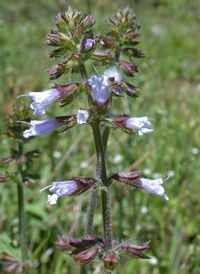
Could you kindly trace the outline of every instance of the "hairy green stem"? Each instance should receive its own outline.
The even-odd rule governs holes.
[[[87,213],[85,229],[84,234],[86,237],[88,234],[92,234],[93,223],[94,215],[96,207],[97,201],[98,191],[94,191],[93,188],[90,195],[90,197],[87,208]],[[80,62],[79,65],[80,74],[81,74],[83,81],[87,81],[88,79],[88,77],[86,69],[84,63]],[[97,174],[97,170],[96,168],[95,175]],[[81,269],[84,268],[83,266]],[[82,269],[81,271],[83,271]]]
[[[104,186],[107,186],[107,180],[106,169],[104,153],[102,139],[100,129],[99,121],[96,121],[96,122],[92,124],[92,127],[95,144],[97,159],[97,170],[96,174],[99,179],[101,179],[102,182]]]
[[[20,241],[21,253],[22,263],[24,263],[26,262],[28,258],[27,253],[27,242],[26,225],[26,221],[24,205],[24,186],[23,181],[22,168],[20,164],[18,164],[18,167],[17,172],[19,181],[17,186],[18,200],[18,209],[19,225],[20,237]],[[19,151],[18,149],[19,156],[20,158],[23,154],[23,146],[22,142],[19,142]]]
[[[95,145],[97,157],[97,164],[96,162],[97,170],[97,176],[102,182],[104,186],[104,187],[101,192],[102,202],[103,223],[104,227],[104,235],[105,251],[111,250],[112,248],[112,237],[111,218],[110,207],[109,192],[109,188],[107,184],[106,166],[105,161],[105,156],[103,146],[102,137],[101,135],[99,121],[96,121],[92,126],[93,133],[95,142]]]
[[[88,203],[87,212],[86,223],[85,230],[84,234],[85,236],[90,235],[92,234],[93,224],[94,215],[96,208],[97,203],[98,191],[94,189],[92,189],[90,194],[90,198]]]
[[[81,74],[82,79],[84,80],[82,81],[87,81],[88,79],[88,77],[86,69],[84,63],[80,62],[79,63],[79,70]]]

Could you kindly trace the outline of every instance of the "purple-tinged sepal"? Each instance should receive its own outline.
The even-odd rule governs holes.
[[[103,243],[103,239],[100,238],[93,235],[87,235],[87,236],[81,239],[82,240],[78,239],[74,239],[70,238],[69,240],[69,244],[73,247],[77,249],[85,250],[92,247],[96,245],[99,245],[99,247],[102,247]]]
[[[0,183],[6,182],[10,180],[10,178],[4,174],[0,174]]]
[[[96,247],[93,247],[89,249],[83,251],[75,250],[70,253],[70,254],[73,258],[76,263],[80,265],[84,265],[88,264],[98,255],[99,251],[99,247],[95,246]]]
[[[124,85],[125,83],[125,93],[129,96],[133,98],[138,97],[137,92],[140,91],[140,88],[134,86],[129,83],[125,82]]]
[[[95,51],[92,56],[91,58],[94,60],[98,61],[102,61],[104,63],[110,63],[110,61],[114,59],[113,55],[108,51]]]
[[[5,164],[10,162],[15,158],[12,156],[6,156],[8,157],[0,158],[0,163]]]
[[[70,115],[68,116],[63,116],[55,117],[56,121],[60,123],[60,125],[63,125],[63,127],[55,132],[56,133],[61,133],[73,127],[77,124],[76,121],[76,115]]]
[[[126,184],[133,186],[134,180],[139,178],[141,175],[142,174],[141,171],[137,171],[133,172],[125,172],[113,174],[113,175],[108,178],[111,179],[111,178]]]
[[[45,113],[44,107],[48,105],[54,101],[59,95],[60,93],[56,88],[52,88],[52,89],[40,92],[29,92],[29,94],[26,94],[18,96],[17,98],[24,96],[28,96],[32,101],[30,108],[34,110],[34,111],[33,115],[36,116],[40,115],[44,115]]]
[[[126,127],[126,123],[125,125],[126,120],[130,117],[126,115],[122,115],[124,116],[118,116],[111,118],[113,119],[108,120],[108,123],[111,128],[116,129],[118,128],[123,131],[129,134],[134,134],[130,128]]]
[[[62,125],[55,119],[51,119],[49,120],[41,120],[43,121],[35,120],[31,120],[30,123],[24,122],[22,121],[18,121],[24,123],[25,123],[30,125],[29,129],[28,129],[23,132],[23,136],[24,138],[28,138],[30,137],[39,135],[48,133],[52,131],[56,128]]]
[[[99,36],[99,42],[101,46],[105,49],[109,49],[116,50],[118,48],[117,44],[116,44],[111,40],[104,36]]]
[[[48,69],[47,70],[50,76],[50,80],[53,80],[58,78],[62,75],[67,73],[71,68],[78,66],[78,64],[81,58],[81,55],[78,53],[72,52],[69,57],[69,58],[66,59],[53,66]]]
[[[132,56],[138,58],[142,58],[147,57],[147,55],[146,51],[145,51],[131,47],[124,47],[122,52],[126,55],[128,56]]]
[[[80,95],[82,88],[83,85],[82,84],[77,82],[78,83],[72,83],[64,85],[61,85],[55,84],[54,88],[55,88],[60,92],[60,96],[55,100],[62,103],[61,107],[65,106],[69,104]]]

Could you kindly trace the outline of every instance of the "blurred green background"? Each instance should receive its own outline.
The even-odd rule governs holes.
[[[199,33],[200,21],[200,2],[196,0],[153,0],[117,1],[109,0],[93,1],[36,0],[32,1],[24,0],[0,1],[0,112],[2,120],[9,114],[17,96],[30,91],[40,91],[50,88],[53,84],[45,70],[57,61],[48,57],[49,47],[45,45],[46,35],[54,25],[54,16],[66,10],[68,5],[83,12],[90,11],[97,21],[95,32],[103,34],[106,30],[105,20],[119,9],[129,4],[142,24],[139,48],[147,51],[149,57],[135,61],[139,66],[139,72],[132,81],[134,85],[141,88],[140,96],[137,100],[128,98],[114,100],[114,114],[131,113],[131,116],[147,116],[156,119],[153,123],[154,133],[148,136],[132,137],[117,131],[111,133],[107,154],[108,173],[122,171],[132,166],[133,170],[143,170],[143,177],[154,178],[171,176],[164,184],[169,200],[168,202],[159,197],[137,190],[131,190],[116,183],[111,186],[113,233],[114,237],[123,241],[130,240],[135,243],[151,240],[151,247],[146,253],[153,260],[139,260],[126,257],[122,260],[114,273],[118,274],[122,273],[131,274],[135,273],[174,274],[200,273],[200,207],[199,202],[200,188],[199,184],[200,150],[199,108],[200,90],[200,37]],[[38,198],[38,192],[44,185],[73,176],[93,176],[95,155],[91,130],[86,125],[56,136],[52,134],[39,136],[27,144],[24,150],[39,149],[43,151],[42,157],[36,160],[32,169],[41,175],[41,180],[37,180],[33,186],[26,188],[26,206],[28,229],[29,248],[30,252],[36,249],[43,239],[47,239],[30,273],[41,273],[70,274],[77,273],[79,267],[75,265],[71,257],[57,249],[53,244],[58,234],[72,235],[79,238],[83,235],[89,191],[77,198],[63,197],[55,206],[46,205],[46,192]],[[18,225],[16,187],[13,182],[0,184],[0,237],[11,244],[10,252],[18,249],[19,236]],[[56,116],[75,114],[79,106],[84,107],[85,99],[62,109],[56,104],[48,105],[46,119]],[[10,149],[16,145],[4,135],[5,131],[3,121],[0,125],[0,157],[9,156]],[[102,225],[101,206],[99,202],[94,223],[95,235],[102,236]],[[99,261],[95,260],[91,265],[91,273],[102,273],[102,269],[98,271]],[[2,174],[8,169],[15,172],[16,167],[11,164],[0,167]],[[65,82],[74,80],[67,76]],[[26,100],[28,106],[30,101]]]

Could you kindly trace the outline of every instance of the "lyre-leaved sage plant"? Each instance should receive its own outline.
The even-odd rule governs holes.
[[[139,89],[131,84],[128,79],[135,76],[138,71],[137,64],[132,60],[146,56],[145,52],[137,48],[139,42],[137,38],[140,34],[140,25],[137,21],[136,16],[129,7],[117,11],[114,19],[107,18],[106,25],[108,31],[105,35],[94,33],[93,28],[95,22],[91,15],[74,10],[69,7],[66,13],[59,13],[55,18],[56,26],[47,36],[46,44],[53,47],[50,56],[60,61],[47,70],[52,81],[62,77],[64,80],[65,74],[80,74],[82,81],[62,84],[55,84],[51,89],[40,92],[30,92],[22,96],[28,96],[31,100],[30,108],[34,110],[33,116],[44,115],[46,107],[55,101],[60,102],[62,107],[66,107],[75,100],[79,100],[79,95],[84,93],[88,100],[88,105],[83,105],[75,114],[58,117],[52,117],[48,120],[32,120],[28,123],[29,127],[23,133],[24,138],[50,133],[56,129],[56,133],[63,132],[76,126],[84,125],[92,128],[96,153],[96,173],[86,178],[73,176],[66,181],[53,182],[40,191],[49,191],[46,202],[53,205],[64,196],[76,196],[90,191],[85,228],[85,235],[79,239],[68,238],[60,235],[55,243],[63,250],[72,250],[68,253],[73,257],[74,261],[82,267],[81,273],[87,273],[85,265],[90,263],[96,257],[103,261],[105,271],[111,273],[119,263],[120,257],[126,254],[136,258],[149,259],[143,252],[149,248],[149,242],[137,244],[114,241],[112,234],[110,192],[114,183],[118,182],[129,186],[129,189],[134,188],[140,189],[160,196],[167,200],[168,198],[162,185],[164,180],[158,179],[142,178],[142,171],[122,172],[107,175],[106,160],[106,151],[110,130],[120,130],[128,134],[139,136],[152,133],[151,117],[131,117],[127,115],[112,115],[112,98],[116,97],[121,101],[126,95],[133,99],[137,97]],[[101,197],[102,203],[103,235],[93,235],[93,221],[95,214],[95,201]],[[98,66],[104,67],[104,73],[99,75]],[[89,74],[87,70],[90,63],[93,73]]]

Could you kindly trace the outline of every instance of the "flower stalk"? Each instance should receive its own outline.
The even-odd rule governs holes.
[[[28,259],[27,252],[27,238],[26,225],[26,221],[24,205],[24,187],[23,180],[22,167],[19,163],[17,169],[17,173],[19,181],[17,185],[18,201],[18,212],[19,222],[20,240],[21,254],[22,264],[24,264],[27,260]],[[18,152],[20,158],[23,154],[23,145],[22,141],[19,141]]]

